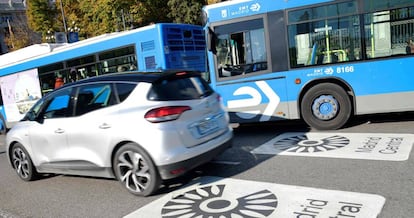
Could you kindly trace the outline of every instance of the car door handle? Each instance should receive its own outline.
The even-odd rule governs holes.
[[[59,128],[55,130],[55,133],[61,134],[65,132],[65,131],[66,130]]]
[[[100,125],[99,128],[104,129],[112,128],[111,127],[111,125],[107,124],[108,123],[104,123]]]

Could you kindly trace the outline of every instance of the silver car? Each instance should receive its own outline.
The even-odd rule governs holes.
[[[213,91],[206,81],[202,79],[198,73],[186,72],[164,73],[126,73],[95,77],[68,84],[50,93],[38,101],[20,122],[7,133],[7,154],[11,164],[21,179],[28,181],[33,180],[42,173],[68,174],[112,178],[117,178],[127,190],[136,195],[145,196],[152,194],[159,188],[163,181],[180,176],[200,165],[209,161],[231,145],[233,133],[219,95]]]

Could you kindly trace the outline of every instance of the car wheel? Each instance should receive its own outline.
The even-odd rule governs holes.
[[[38,175],[36,170],[28,153],[24,147],[21,144],[17,143],[12,147],[11,156],[11,160],[14,168],[16,172],[20,178],[26,181],[31,181],[37,178]]]
[[[301,114],[306,123],[310,126],[316,129],[321,130],[332,130],[341,128],[349,119],[351,115],[352,108],[350,99],[346,92],[343,88],[335,84],[323,83],[315,86],[308,90],[304,96],[301,105]]]
[[[148,154],[141,148],[135,144],[130,143],[123,146],[116,152],[113,162],[113,166],[116,177],[126,189],[130,192],[135,195],[143,196],[147,196],[153,193],[160,187],[161,181],[158,171]]]

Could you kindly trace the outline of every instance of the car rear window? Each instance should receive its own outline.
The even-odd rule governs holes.
[[[214,92],[206,81],[200,77],[196,76],[194,77],[183,77],[159,81],[161,82],[154,83],[148,95],[148,100],[158,101],[181,100],[189,100],[202,98],[210,95]]]

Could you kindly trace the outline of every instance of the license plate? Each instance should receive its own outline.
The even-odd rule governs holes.
[[[200,135],[204,135],[213,130],[219,127],[216,121],[214,120],[205,120],[201,122],[197,125],[198,134],[199,133]]]

